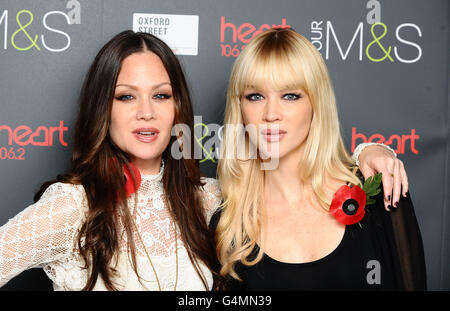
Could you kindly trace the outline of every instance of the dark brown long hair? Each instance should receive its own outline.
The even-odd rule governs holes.
[[[84,290],[92,290],[100,274],[108,290],[116,290],[113,279],[117,272],[112,268],[112,260],[118,251],[120,238],[118,214],[124,215],[124,222],[128,243],[128,249],[131,250],[133,267],[138,277],[135,255],[135,247],[133,239],[132,220],[125,198],[123,165],[130,161],[130,156],[118,148],[111,139],[108,132],[110,127],[112,103],[117,80],[123,60],[131,54],[146,51],[156,54],[161,60],[169,76],[176,105],[174,122],[188,125],[193,134],[193,111],[187,83],[178,59],[164,42],[150,34],[124,31],[113,38],[100,50],[92,64],[84,81],[79,100],[79,111],[74,133],[73,157],[70,171],[66,174],[58,175],[55,180],[45,182],[34,196],[35,202],[39,199],[49,185],[55,182],[63,182],[83,185],[86,193],[89,209],[78,236],[78,247],[81,255],[90,271],[89,278]],[[167,205],[172,216],[180,229],[180,233],[190,259],[207,290],[207,282],[199,267],[198,260],[202,261],[212,272],[217,265],[213,234],[206,224],[202,202],[199,191],[202,186],[198,162],[193,155],[176,160],[170,154],[171,147],[177,138],[172,136],[169,144],[162,155],[165,165],[162,179]],[[192,136],[190,151],[194,149]]]

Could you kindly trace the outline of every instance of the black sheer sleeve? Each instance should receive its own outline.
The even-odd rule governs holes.
[[[426,273],[424,251],[422,239],[418,223],[415,214],[413,206],[409,193],[408,193],[406,198],[400,200],[398,208],[394,208],[390,213],[391,217],[395,243],[397,250],[403,284],[405,290],[426,290],[427,286],[426,281]]]
[[[412,201],[409,192],[406,198],[401,196],[398,208],[391,208],[390,212],[386,211],[384,207],[384,195],[382,190],[375,198],[376,202],[373,206],[366,206],[366,212],[373,214],[366,219],[370,221],[373,229],[373,237],[377,240],[375,243],[384,258],[391,263],[393,271],[393,275],[396,285],[394,289],[412,291],[422,291],[427,289],[425,260],[423,243],[418,223],[416,218]],[[383,288],[390,291],[393,288]],[[383,189],[382,184],[379,188]]]
[[[396,273],[396,277],[400,288],[410,291],[422,291],[427,289],[427,283],[425,259],[423,243],[419,227],[414,210],[414,208],[409,191],[406,198],[401,195],[398,208],[391,208],[390,212],[385,211],[384,206],[384,195],[383,190],[376,196],[376,206],[365,208],[373,210],[376,215],[373,220],[377,222],[376,227],[381,226],[385,229],[378,232],[387,236],[387,244],[384,249],[388,249],[392,256],[393,263]],[[356,174],[364,185],[364,178],[359,169]],[[383,189],[382,183],[379,188]]]

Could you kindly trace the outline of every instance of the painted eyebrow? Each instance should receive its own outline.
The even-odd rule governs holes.
[[[167,85],[171,86],[172,85],[168,82],[163,82],[153,86],[152,89],[156,89],[162,86],[167,84]],[[116,87],[122,86],[131,88],[132,89],[137,90],[137,87],[132,85],[126,84],[117,84]]]

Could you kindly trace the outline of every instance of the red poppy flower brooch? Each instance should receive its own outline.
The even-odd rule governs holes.
[[[362,188],[356,185],[351,187],[344,185],[338,189],[333,198],[329,211],[341,224],[350,225],[360,222],[365,215],[365,207],[375,203],[375,200],[371,198],[377,195],[382,190],[378,188],[381,184],[382,174],[378,173],[377,175],[368,178],[364,183]]]
[[[141,182],[141,175],[139,170],[136,166],[131,163],[127,163],[131,168],[134,174],[132,175],[128,167],[125,163],[123,169],[126,181],[125,188],[125,193],[127,198],[134,194],[140,186]],[[133,180],[133,176],[134,175],[136,183],[136,189]]]

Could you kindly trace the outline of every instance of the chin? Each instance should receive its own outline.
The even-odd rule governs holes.
[[[270,159],[276,159],[278,160],[282,158],[285,155],[279,152],[260,152],[259,155],[263,160]]]
[[[155,150],[153,150],[149,152],[142,152],[142,150],[141,150],[134,152],[130,150],[129,153],[132,157],[132,158],[141,160],[145,161],[154,160],[161,158],[162,156],[163,151],[159,152],[155,152]]]
[[[270,143],[265,146],[262,147],[264,148],[259,148],[259,155],[263,158],[279,159],[283,157],[287,153],[285,149],[286,148],[280,148],[282,144],[270,144]]]

